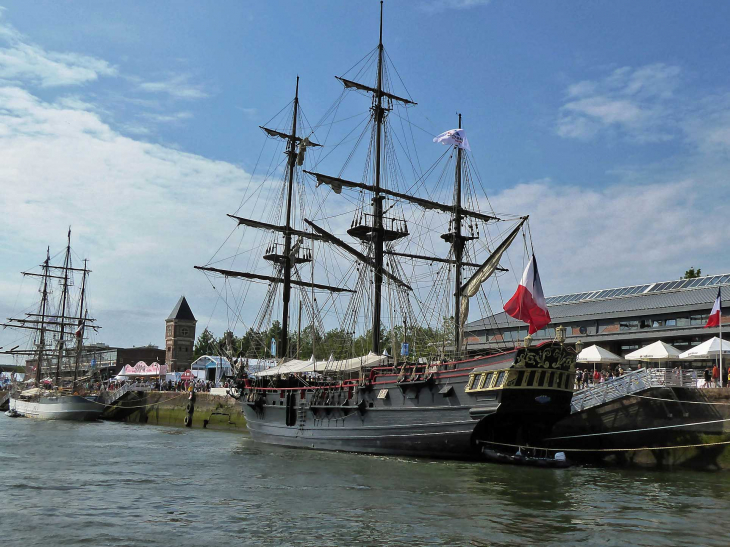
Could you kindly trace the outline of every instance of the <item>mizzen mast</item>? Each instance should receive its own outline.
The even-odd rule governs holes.
[[[76,391],[76,386],[81,353],[82,352],[85,327],[87,313],[85,309],[85,303],[86,281],[88,273],[86,260],[84,260],[84,266],[82,276],[82,280],[81,293],[79,307],[78,327],[76,333],[76,353],[72,388],[72,392]]]

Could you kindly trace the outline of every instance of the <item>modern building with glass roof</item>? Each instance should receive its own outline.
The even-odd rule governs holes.
[[[573,343],[598,344],[620,356],[660,339],[682,350],[704,341],[717,333],[703,329],[720,287],[724,298],[730,299],[730,273],[700,277],[553,296],[546,298],[552,322],[549,326],[533,335],[535,343],[555,337],[555,327],[561,325],[567,327],[567,341]],[[505,348],[520,344],[527,333],[527,326],[502,312],[467,324],[469,349]],[[728,325],[726,338],[730,338],[730,316],[725,315],[722,323]]]

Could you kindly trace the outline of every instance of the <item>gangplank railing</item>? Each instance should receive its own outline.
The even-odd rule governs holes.
[[[107,405],[111,405],[123,397],[127,392],[131,391],[132,387],[131,384],[126,383],[116,390],[107,392],[106,403]]]
[[[697,378],[696,371],[688,370],[660,369],[641,369],[627,373],[617,378],[611,379],[599,384],[574,392],[571,404],[571,413],[578,412],[633,394],[655,387],[696,387]]]

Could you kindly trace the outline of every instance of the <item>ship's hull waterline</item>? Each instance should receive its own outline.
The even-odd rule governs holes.
[[[57,397],[45,397],[29,400],[10,398],[10,410],[14,410],[22,416],[46,420],[87,421],[93,421],[99,419],[104,409],[104,405],[92,399],[76,395]]]
[[[547,433],[555,422],[569,413],[572,381],[569,389],[555,389],[554,385],[524,387],[530,368],[513,369],[516,352],[443,366],[425,381],[398,381],[398,375],[386,374],[367,385],[345,385],[327,389],[287,387],[249,388],[244,393],[243,409],[252,438],[259,442],[302,448],[377,454],[469,459],[480,458],[480,448],[477,441],[530,442]],[[496,375],[505,370],[504,388],[478,390],[473,378],[491,370]],[[563,372],[549,370],[565,379],[574,373],[569,369]],[[520,385],[506,385],[522,371]]]

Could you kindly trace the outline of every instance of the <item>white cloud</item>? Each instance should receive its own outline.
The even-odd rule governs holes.
[[[192,269],[193,264],[206,262],[214,249],[210,238],[228,233],[232,226],[225,214],[240,201],[240,185],[249,175],[234,165],[127,138],[102,121],[97,113],[67,100],[48,104],[18,87],[1,87],[0,92],[0,189],[2,193],[0,243],[4,256],[34,256],[42,260],[47,244],[56,249],[62,246],[66,227],[72,225],[74,246],[80,256],[90,258],[92,306],[106,328],[100,338],[110,343],[139,344],[162,339],[162,321],[178,296],[186,292],[192,305],[211,302],[210,288],[202,275]],[[17,264],[4,261],[0,268],[3,278],[21,283]],[[4,312],[11,305],[15,291],[7,291],[0,302]]]
[[[96,80],[102,76],[113,76],[117,74],[117,70],[106,61],[89,56],[75,53],[48,52],[36,45],[28,42],[26,38],[11,26],[6,24],[0,24],[0,40],[5,41],[6,47],[0,48],[0,79],[14,81],[22,81],[29,84],[44,87],[50,87],[80,85]]]
[[[489,4],[492,0],[428,0],[421,5],[421,9],[431,13],[435,13],[451,9],[455,9],[460,10],[473,8]]]
[[[190,83],[190,76],[185,74],[181,74],[172,76],[165,80],[158,81],[142,82],[138,85],[138,89],[145,92],[166,94],[174,98],[190,100],[206,98],[210,95],[203,90],[202,86]]]
[[[177,123],[189,119],[193,117],[192,113],[187,111],[181,111],[168,114],[160,114],[148,113],[144,114],[144,117],[154,122],[161,123]]]
[[[708,273],[720,273],[728,270],[727,259],[718,251],[726,244],[727,232],[719,229],[726,215],[721,205],[730,199],[730,188],[718,186],[721,174],[698,173],[699,179],[661,175],[657,181],[641,185],[615,184],[599,190],[586,187],[559,185],[547,179],[515,186],[492,197],[491,202],[497,211],[529,212],[536,255],[540,258],[544,288],[549,295],[679,278],[690,265],[699,265]]]
[[[557,133],[562,137],[589,140],[606,131],[615,131],[635,142],[653,142],[673,139],[677,133],[677,123],[676,116],[679,105],[670,103],[678,84],[681,71],[679,67],[659,63],[638,68],[622,67],[600,80],[579,82],[569,86],[566,93],[567,101],[562,107],[557,123]]]

